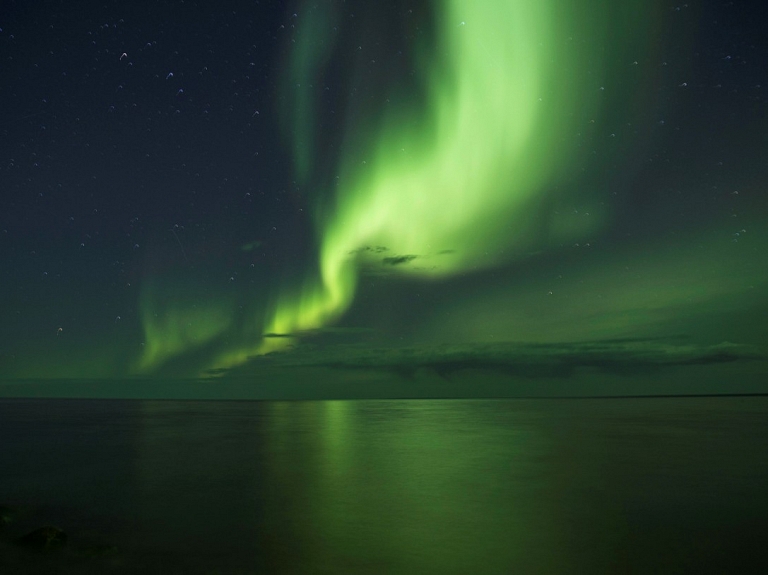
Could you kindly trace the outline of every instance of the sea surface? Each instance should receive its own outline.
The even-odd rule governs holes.
[[[8,507],[8,521],[0,530],[0,573],[291,574],[442,574],[765,573],[768,557],[768,397],[456,400],[246,401],[187,401],[0,399],[0,504]],[[68,534],[66,547],[41,552],[18,547],[12,540],[42,525],[54,525]]]

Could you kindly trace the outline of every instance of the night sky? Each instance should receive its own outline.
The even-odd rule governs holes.
[[[0,12],[0,378],[17,379],[115,379],[233,378],[254,383],[315,373],[363,386],[365,381],[506,381],[678,380],[688,372],[684,390],[696,393],[762,379],[768,347],[768,47],[759,2],[609,2],[600,0],[384,2],[6,2]],[[715,374],[709,384],[697,384],[702,373]]]

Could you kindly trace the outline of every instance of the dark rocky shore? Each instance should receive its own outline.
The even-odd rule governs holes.
[[[67,532],[59,526],[45,525],[34,526],[38,512],[6,505],[0,505],[0,573],[11,573],[20,575],[44,573],[122,573],[120,555],[117,547],[111,544],[81,537],[71,538]]]

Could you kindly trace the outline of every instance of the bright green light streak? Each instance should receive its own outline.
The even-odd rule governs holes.
[[[400,121],[389,123],[377,139],[377,145],[364,165],[343,165],[344,181],[353,183],[341,190],[335,212],[321,224],[320,278],[307,285],[298,296],[280,299],[265,331],[283,333],[319,327],[341,315],[353,300],[359,266],[376,263],[367,246],[385,246],[392,257],[415,256],[411,261],[396,266],[397,271],[429,277],[442,277],[499,263],[524,247],[534,222],[531,214],[539,194],[560,175],[571,159],[563,140],[573,137],[576,109],[594,109],[599,86],[582,87],[573,72],[585,75],[583,62],[596,53],[602,26],[594,21],[581,40],[570,40],[562,24],[572,18],[553,2],[448,0],[442,5],[438,53],[445,59],[433,66],[429,95],[431,115],[420,122]],[[599,59],[592,58],[590,72],[600,75]]]

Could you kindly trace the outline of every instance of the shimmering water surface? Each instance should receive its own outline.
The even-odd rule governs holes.
[[[520,573],[758,573],[768,559],[764,535],[768,530],[768,397],[717,398],[312,401],[308,402],[207,402],[2,399],[0,406],[0,502],[13,510],[0,535],[0,573],[145,573],[214,574],[297,573],[497,574]],[[12,539],[46,523],[62,528],[70,535],[66,549],[41,554],[15,547]]]

